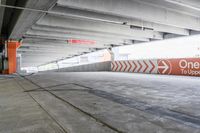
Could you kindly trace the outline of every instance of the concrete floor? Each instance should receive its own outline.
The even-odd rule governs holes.
[[[183,77],[169,76],[149,75],[122,73],[101,72],[95,73],[52,73],[47,74],[43,73],[24,77],[4,77],[0,78],[0,133],[85,133],[168,133],[200,133],[200,79],[196,77]]]

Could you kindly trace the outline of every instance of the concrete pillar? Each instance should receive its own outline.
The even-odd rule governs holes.
[[[2,53],[0,51],[0,72],[2,72],[3,68],[3,64]]]
[[[110,49],[107,49],[111,56],[111,61],[114,61],[115,57],[114,52],[113,53],[112,48],[108,48]]]
[[[21,44],[20,42],[16,41],[8,41],[6,42],[7,44],[7,50],[8,64],[8,68],[6,72],[6,74],[10,74],[18,72],[17,71],[17,48],[19,48]]]
[[[2,73],[4,69],[4,61],[5,57],[4,59],[5,52],[4,54],[5,49],[4,38],[0,36],[0,73]]]
[[[21,54],[17,54],[17,66],[16,64],[17,68],[17,72],[20,73],[21,73]]]

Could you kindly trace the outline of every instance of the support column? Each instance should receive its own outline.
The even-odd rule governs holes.
[[[20,42],[16,41],[7,41],[7,50],[8,64],[7,74],[9,74],[16,73],[17,69],[17,48],[19,48],[21,44]]]
[[[114,61],[115,56],[113,50],[112,52],[112,48],[108,48],[110,49],[107,49],[111,56],[111,61]]]
[[[17,54],[17,72],[20,73],[21,73],[21,54]]]
[[[2,73],[5,67],[4,68],[5,64],[4,66],[5,58],[5,42],[4,37],[0,36],[0,75]]]

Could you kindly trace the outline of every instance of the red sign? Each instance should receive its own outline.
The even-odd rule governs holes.
[[[170,59],[146,60],[142,60],[124,61],[113,61],[112,64],[112,71],[123,72],[145,73],[159,74],[176,75],[198,76],[200,76],[200,58],[180,58],[178,59]]]
[[[200,76],[200,58],[183,58],[181,59],[170,59],[168,60],[171,65],[171,72],[168,74],[177,75],[181,75],[196,76]]]
[[[74,39],[70,39],[66,41],[68,41],[68,43],[73,44],[81,44],[88,45],[92,45],[96,44],[96,41],[90,40],[82,40]]]

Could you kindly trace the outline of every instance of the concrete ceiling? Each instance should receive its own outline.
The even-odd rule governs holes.
[[[165,39],[173,37],[186,36],[199,33],[200,29],[200,0],[17,0],[13,3],[6,2],[6,0],[2,0],[2,4],[6,4],[28,8],[25,10],[20,10],[9,8],[0,8],[0,18],[4,17],[4,21],[0,21],[0,28],[3,27],[5,35],[7,32],[9,38],[18,40],[23,38],[23,45],[17,52],[22,54],[22,67],[32,66],[36,66],[67,57],[71,57],[96,50],[117,46],[137,43],[140,42],[146,42]],[[97,43],[93,45],[83,45],[79,44],[73,45],[67,42],[68,39],[76,39],[91,40]],[[9,15],[9,11],[13,11],[12,15]],[[5,17],[6,12],[9,17]],[[37,9],[35,10],[29,10],[31,9]],[[8,19],[10,20],[8,24]]]

